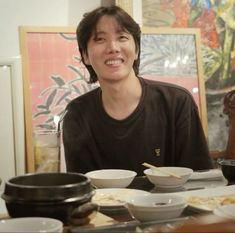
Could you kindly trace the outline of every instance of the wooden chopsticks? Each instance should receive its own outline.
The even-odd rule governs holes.
[[[154,169],[157,170],[162,173],[172,176],[176,178],[181,179],[182,177],[165,169],[158,169],[160,168],[153,165],[149,164],[145,162],[142,164],[142,165],[148,168]]]

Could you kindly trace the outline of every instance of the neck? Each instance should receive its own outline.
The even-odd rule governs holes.
[[[101,86],[102,90],[102,100],[105,111],[112,117],[118,120],[120,120],[124,119],[130,115],[136,108],[138,105],[139,101],[141,97],[142,91],[141,85],[139,80],[136,76],[132,76],[132,77],[121,82],[111,85],[107,86],[107,84],[103,89]]]

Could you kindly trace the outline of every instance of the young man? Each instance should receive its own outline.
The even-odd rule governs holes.
[[[138,24],[123,10],[115,5],[110,7],[100,7],[85,15],[77,28],[77,38],[82,60],[89,72],[91,82],[99,81],[100,87],[77,98],[70,102],[67,107],[67,113],[64,119],[63,128],[63,138],[67,171],[85,173],[89,171],[99,169],[116,168],[135,170],[139,175],[143,175],[143,162],[147,162],[157,166],[183,166],[195,169],[203,169],[212,168],[212,162],[209,156],[207,145],[195,102],[189,92],[183,88],[170,84],[147,80],[138,76],[141,32]]]

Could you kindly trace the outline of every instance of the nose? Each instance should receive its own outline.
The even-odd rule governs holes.
[[[107,43],[107,53],[115,53],[120,51],[120,47],[118,42],[114,40],[110,41]]]

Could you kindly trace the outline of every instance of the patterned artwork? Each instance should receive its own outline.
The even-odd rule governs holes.
[[[93,89],[96,86],[87,83],[88,78],[88,74],[84,66],[81,62],[81,60],[77,46],[76,38],[74,33],[69,34],[63,33],[40,33],[32,32],[27,34],[28,52],[28,60],[31,103],[32,119],[33,129],[51,129],[55,128],[55,116],[61,116],[63,113],[66,106],[72,99]]]
[[[160,31],[159,34],[143,34],[141,38],[141,47],[140,70],[140,75],[146,78],[177,84],[184,87],[190,91],[195,101],[199,107],[200,112],[200,104],[198,76],[198,70],[196,53],[195,40],[195,35],[190,34],[186,35],[178,34],[163,34],[162,35]]]
[[[195,50],[195,35],[180,35],[174,34],[170,35],[164,35],[159,32],[159,35],[154,35],[146,34],[142,36],[141,43],[141,57],[140,70],[141,74],[153,74],[165,76],[171,75],[182,76],[188,76],[197,75],[197,60]]]

